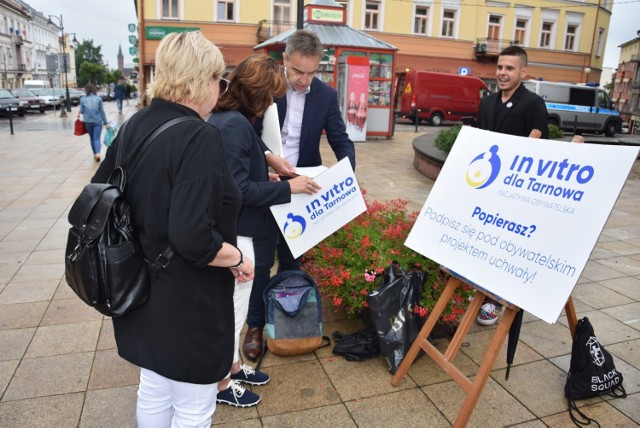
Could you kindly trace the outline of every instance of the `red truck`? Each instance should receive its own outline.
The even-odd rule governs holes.
[[[412,70],[396,74],[396,92],[395,111],[396,117],[410,118],[415,124],[415,109],[418,109],[419,120],[426,120],[433,126],[439,126],[443,120],[452,121],[460,121],[464,118],[475,118],[479,107],[480,99],[490,93],[486,84],[478,77],[433,72],[421,70]]]

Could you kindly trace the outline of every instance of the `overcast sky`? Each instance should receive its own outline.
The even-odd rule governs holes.
[[[93,39],[95,46],[102,46],[103,59],[113,69],[117,67],[118,46],[121,45],[124,58],[125,66],[132,64],[132,57],[129,53],[129,38],[128,23],[137,23],[135,11],[134,0],[23,0],[46,16],[50,14],[63,17],[65,32],[76,33],[78,40]],[[637,32],[640,28],[640,0],[614,0],[613,12],[609,28],[604,60],[604,66],[616,68],[620,50],[617,46],[638,36]]]

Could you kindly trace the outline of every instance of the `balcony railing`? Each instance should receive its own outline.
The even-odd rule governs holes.
[[[279,21],[261,20],[259,23],[257,33],[257,39],[259,43],[269,39],[279,34],[289,30],[296,26],[296,22],[286,21]]]
[[[486,56],[497,57],[503,49],[507,47],[518,43],[518,41],[514,40],[497,39],[485,38],[480,38],[476,40],[475,51],[476,56]]]

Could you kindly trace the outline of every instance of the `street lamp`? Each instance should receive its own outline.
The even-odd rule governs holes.
[[[56,19],[60,25],[61,32],[62,36],[63,58],[64,76],[65,88],[66,92],[66,112],[63,108],[61,111],[60,117],[65,117],[68,115],[65,113],[67,112],[71,112],[70,94],[69,93],[67,71],[66,45],[66,38],[64,33],[63,18],[62,13],[59,17],[54,15],[48,15],[48,23],[53,24],[52,18]],[[75,34],[74,39],[75,41]]]

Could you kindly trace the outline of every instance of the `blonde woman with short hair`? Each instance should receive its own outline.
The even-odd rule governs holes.
[[[238,250],[236,230],[242,195],[225,165],[220,132],[206,122],[220,95],[226,91],[227,82],[221,78],[224,68],[223,58],[218,48],[199,32],[170,33],[160,43],[156,52],[154,81],[148,90],[152,96],[150,105],[133,115],[117,136],[92,181],[106,182],[114,169],[117,150],[123,144],[123,163],[128,175],[125,195],[131,207],[133,221],[139,242],[147,258],[153,258],[168,246],[176,253],[151,286],[149,300],[139,308],[113,321],[119,356],[141,368],[137,407],[138,427],[209,427],[215,409],[218,384],[229,372],[234,355],[234,282],[242,283],[253,279],[253,262]],[[136,147],[165,122],[178,117],[188,117],[194,119],[171,126],[157,137],[133,171],[126,166]]]

